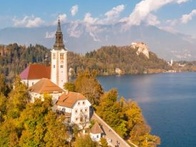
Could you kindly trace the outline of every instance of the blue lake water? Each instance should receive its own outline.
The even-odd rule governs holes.
[[[196,147],[196,73],[191,72],[189,73],[168,73],[162,74],[140,75],[135,75],[113,76],[108,76],[98,77],[98,79],[105,90],[107,91],[112,88],[116,88],[119,93],[119,97],[123,96],[123,97],[127,99],[131,98],[137,102],[142,109],[143,114],[147,122],[151,127],[152,133],[161,137],[161,147]]]

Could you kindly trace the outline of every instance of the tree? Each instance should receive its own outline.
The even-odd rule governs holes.
[[[5,147],[9,147],[7,146],[13,147],[17,147],[18,145],[20,131],[19,130],[17,127],[16,122],[17,121],[11,118],[9,119],[8,119],[1,124],[0,127],[0,146]]]
[[[100,141],[101,145],[101,147],[109,147],[106,139],[102,137]]]
[[[87,71],[81,72],[79,73],[75,81],[75,85],[76,91],[81,93],[86,97],[87,97],[89,101],[90,101],[92,105],[93,104],[97,105],[99,102],[100,97],[103,93],[103,89],[100,84],[96,78],[96,73],[95,71],[91,72],[89,70],[85,70]]]
[[[8,84],[7,86],[5,80],[6,80],[4,75],[2,74],[0,74],[0,93],[5,94],[3,95],[7,96],[9,91]]]
[[[3,122],[4,118],[3,120],[3,117],[6,113],[6,103],[7,99],[1,92],[0,94],[0,123]]]
[[[100,102],[99,106],[96,107],[97,112],[101,118],[115,130],[118,134],[124,138],[127,134],[127,123],[124,119],[124,114],[122,110],[123,110],[120,104],[117,100],[118,96],[118,93],[116,89],[112,89],[109,91],[104,93],[100,100]]]
[[[64,116],[58,116],[53,112],[50,111],[46,117],[45,116],[46,128],[46,133],[44,137],[44,140],[46,144],[46,147],[52,147],[50,146],[56,147],[60,147],[58,146],[64,147],[68,145],[64,144],[67,142],[68,136],[67,131],[68,131],[67,127],[63,123],[65,119]]]
[[[127,101],[123,98],[118,99],[118,93],[116,89],[111,89],[110,91],[106,92],[101,96],[99,105],[97,106],[96,107],[96,111],[99,116],[109,125],[122,137],[124,138],[128,138],[133,142],[139,146],[145,146],[146,144],[150,146],[148,147],[155,146],[159,144],[160,144],[160,138],[156,136],[150,134],[150,128],[145,121],[144,116],[143,118],[142,112],[140,108],[135,101]],[[148,140],[147,142],[145,141]]]
[[[25,109],[26,105],[29,101],[29,97],[30,98],[28,93],[27,88],[22,82],[21,84],[21,81],[19,77],[16,77],[14,84],[14,87],[10,93],[9,96],[7,104],[7,116],[9,117],[16,118],[20,116],[20,112]]]
[[[74,147],[97,147],[98,146],[96,142],[92,141],[89,135],[85,135],[83,136],[77,137],[75,142]]]
[[[21,117],[19,118],[20,124],[22,131],[21,136],[19,142],[20,146],[44,146],[48,147],[52,146],[55,147],[61,146],[63,147],[67,146],[66,143],[67,136],[66,133],[67,130],[65,124],[63,124],[63,122],[65,118],[63,116],[59,116],[54,112],[51,109],[51,98],[44,97],[44,101],[39,100],[41,99],[36,99],[35,103],[30,103],[28,104],[26,109],[21,113]]]
[[[68,82],[64,84],[64,89],[68,90],[69,91],[75,92],[75,87],[74,83]]]
[[[125,109],[124,107],[127,123],[129,129],[132,130],[135,125],[140,124],[144,124],[145,122],[144,117],[143,117],[141,109],[139,107],[136,102],[132,101],[128,101],[130,102],[126,102],[126,104]]]

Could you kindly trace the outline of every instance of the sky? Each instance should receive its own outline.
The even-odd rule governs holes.
[[[189,35],[194,38],[196,38],[196,0],[93,0],[29,0],[0,0],[0,29],[11,27],[31,27],[29,28],[52,25],[56,25],[57,19],[60,17],[61,23],[74,22],[78,22],[85,23],[88,25],[101,24],[105,25],[115,24],[123,21],[126,25],[123,26],[125,30],[133,25],[138,25],[143,24],[152,25],[164,30],[174,33],[176,32],[185,34]]]

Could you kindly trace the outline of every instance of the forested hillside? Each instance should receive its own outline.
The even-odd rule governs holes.
[[[116,74],[115,72],[116,68],[119,68],[122,72],[124,74],[136,74],[153,73],[162,72],[167,70],[171,68],[168,66],[167,62],[157,57],[155,53],[149,52],[149,58],[148,58],[143,54],[142,53],[138,55],[137,54],[137,49],[135,49],[131,46],[124,46],[120,47],[114,46],[106,46],[97,50],[86,54],[85,57],[85,65],[89,68],[98,70],[100,74]]]
[[[149,59],[143,54],[136,55],[137,49],[135,49],[130,46],[124,46],[120,47],[114,46],[106,46],[97,50],[87,53],[84,55],[77,54],[72,52],[68,52],[68,67],[72,69],[72,75],[76,75],[80,71],[85,69],[96,70],[99,75],[109,75],[116,74],[116,69],[120,70],[121,74],[135,74],[154,73],[163,72],[168,70],[171,68],[164,60],[160,59],[153,53],[149,51]],[[41,45],[22,46],[15,43],[14,44],[10,44],[6,46],[4,45],[0,45],[0,73],[3,73],[6,77],[8,81],[12,80],[14,76],[20,73],[24,69],[31,63],[35,63],[50,64],[50,50],[45,47]]]
[[[8,81],[12,80],[14,76],[18,74],[24,69],[31,63],[44,63],[45,61],[46,56],[50,54],[49,50],[43,46],[39,45],[34,45],[36,46],[31,45],[27,47],[26,46],[22,46],[15,43],[14,44],[10,44],[6,46],[2,45],[0,45],[0,73],[3,73]],[[50,57],[49,55],[48,57]],[[49,58],[48,60],[50,60]]]

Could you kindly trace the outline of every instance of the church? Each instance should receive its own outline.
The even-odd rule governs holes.
[[[68,83],[67,58],[67,50],[64,46],[63,39],[63,33],[62,35],[60,20],[58,20],[57,31],[56,29],[55,39],[55,43],[52,50],[51,51],[51,64],[52,65],[48,66],[41,64],[30,64],[25,70],[24,69],[20,75],[20,77],[23,83],[29,87],[30,87],[43,78],[45,78],[50,79],[50,80],[61,88],[63,88],[63,86],[67,81]]]
[[[51,51],[51,62],[50,66],[45,65],[41,64],[31,64],[25,69],[21,72],[20,76],[21,80],[28,88],[29,93],[31,98],[30,102],[34,102],[37,98],[38,99],[44,100],[44,94],[48,94],[52,97],[52,101],[54,106],[54,110],[58,112],[63,113],[66,117],[67,122],[73,124],[77,124],[80,128],[84,128],[90,121],[91,115],[92,113],[91,104],[86,97],[79,93],[75,92],[69,92],[68,90],[64,89],[63,85],[68,82],[67,57],[67,50],[64,45],[63,40],[63,34],[62,34],[60,21],[59,19],[55,36],[55,42],[52,50]]]

